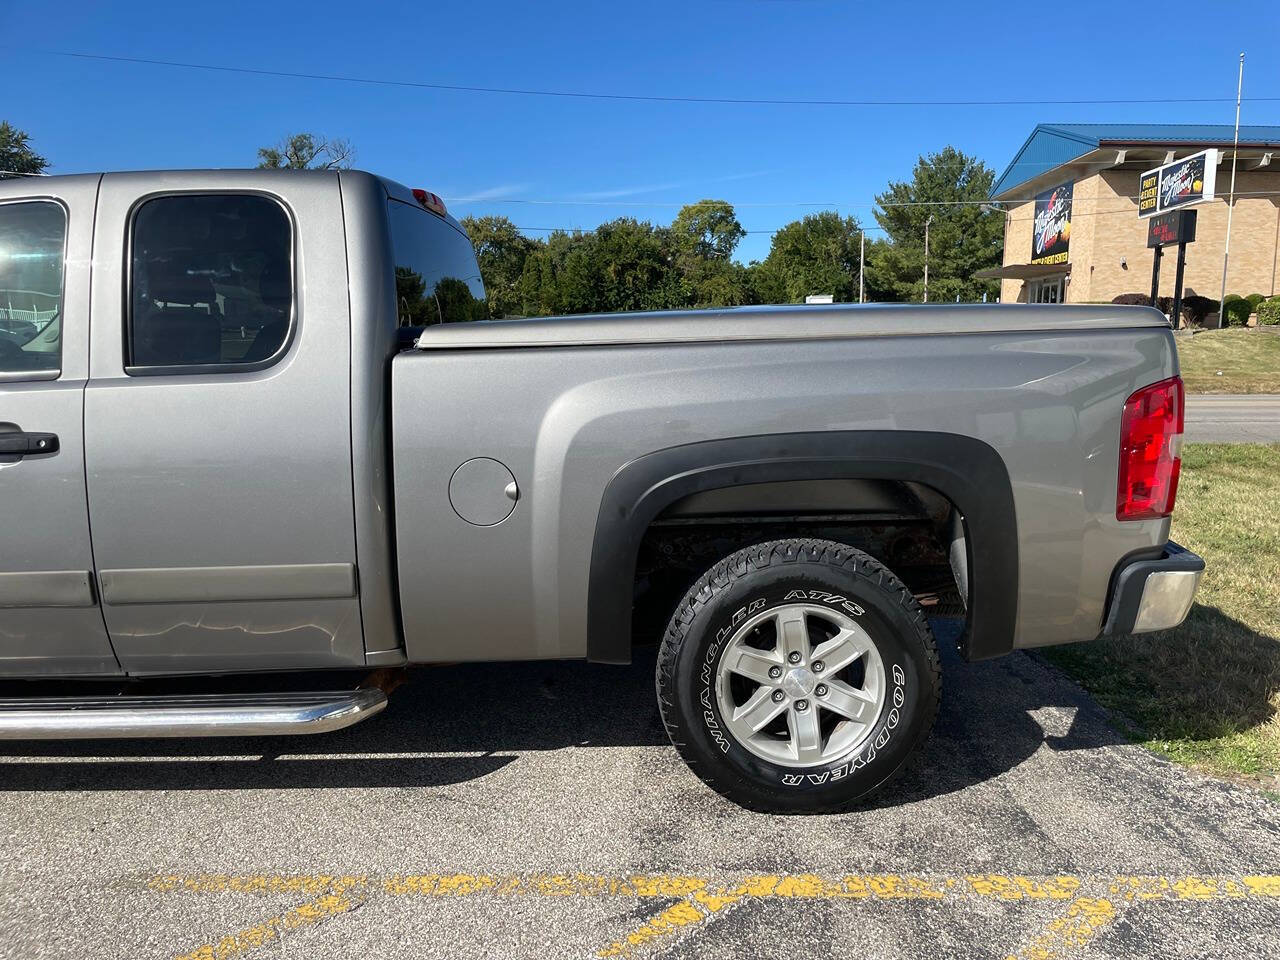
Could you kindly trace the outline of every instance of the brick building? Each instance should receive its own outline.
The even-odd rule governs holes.
[[[991,204],[1004,210],[1006,219],[1003,267],[978,272],[979,277],[1000,278],[1002,302],[1107,302],[1122,293],[1149,293],[1153,253],[1146,245],[1147,222],[1137,216],[1140,173],[1211,147],[1220,149],[1215,200],[1198,206],[1197,239],[1187,247],[1184,293],[1219,298],[1227,220],[1233,128],[1229,125],[1104,124],[1038,124],[991,190]],[[1241,126],[1226,293],[1280,295],[1280,126]],[[1047,249],[1032,249],[1038,196],[1042,216],[1055,213],[1060,221]],[[1160,295],[1173,294],[1176,257],[1166,255],[1161,266]]]

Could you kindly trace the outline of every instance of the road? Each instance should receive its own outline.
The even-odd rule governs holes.
[[[1027,654],[969,666],[948,655],[944,706],[934,738],[918,766],[872,806],[842,816],[780,817],[748,813],[709,793],[666,745],[653,702],[651,649],[630,669],[571,663],[443,667],[416,670],[384,714],[359,727],[317,738],[183,742],[0,744],[0,956],[13,958],[338,957],[540,958],[618,956],[682,958],[805,957],[1280,957],[1280,806],[1259,793],[1180,769],[1126,742],[1081,690]]]
[[[1187,397],[1185,424],[1185,437],[1187,442],[1270,443],[1280,442],[1280,395],[1193,395]]]

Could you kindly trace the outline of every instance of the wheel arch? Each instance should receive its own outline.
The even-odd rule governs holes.
[[[996,657],[1012,649],[1017,616],[1018,550],[1015,507],[1008,472],[998,452],[983,441],[957,434],[919,431],[828,431],[735,437],[674,446],[643,455],[623,465],[605,486],[597,516],[589,573],[587,658],[594,662],[627,663],[631,659],[633,586],[640,545],[651,523],[672,504],[705,491],[787,481],[848,479],[911,482],[931,487],[949,500],[963,519],[962,552],[952,562],[961,566],[968,590],[968,618],[962,648],[969,659]]]

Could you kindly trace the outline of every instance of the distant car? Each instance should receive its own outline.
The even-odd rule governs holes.
[[[60,325],[26,345],[0,343],[0,675],[62,681],[0,703],[0,736],[20,738],[295,733],[336,730],[384,707],[387,667],[438,662],[576,658],[626,664],[635,640],[658,639],[657,700],[672,742],[706,783],[744,805],[783,812],[840,809],[889,781],[926,739],[940,702],[940,666],[929,617],[963,617],[962,654],[980,660],[1017,649],[1176,626],[1187,613],[1204,563],[1167,539],[1179,472],[1183,395],[1172,332],[1154,309],[1108,306],[777,307],[479,322],[485,297],[469,239],[438,198],[362,172],[202,171],[54,177],[0,183],[0,247],[19,251],[0,283],[62,290]]]

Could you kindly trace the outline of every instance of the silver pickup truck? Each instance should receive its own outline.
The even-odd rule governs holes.
[[[701,779],[733,800],[761,810],[841,809],[893,778],[928,735],[940,701],[940,664],[931,621],[961,618],[960,654],[978,660],[1024,648],[1176,626],[1186,616],[1204,563],[1167,539],[1179,468],[1184,395],[1167,321],[1153,309],[1100,306],[783,307],[490,321],[469,239],[436,196],[360,172],[192,171],[30,178],[0,182],[0,677],[0,738],[233,735],[330,731],[376,714],[404,664],[566,658],[627,664],[634,643],[657,642],[657,703],[672,741]]]

